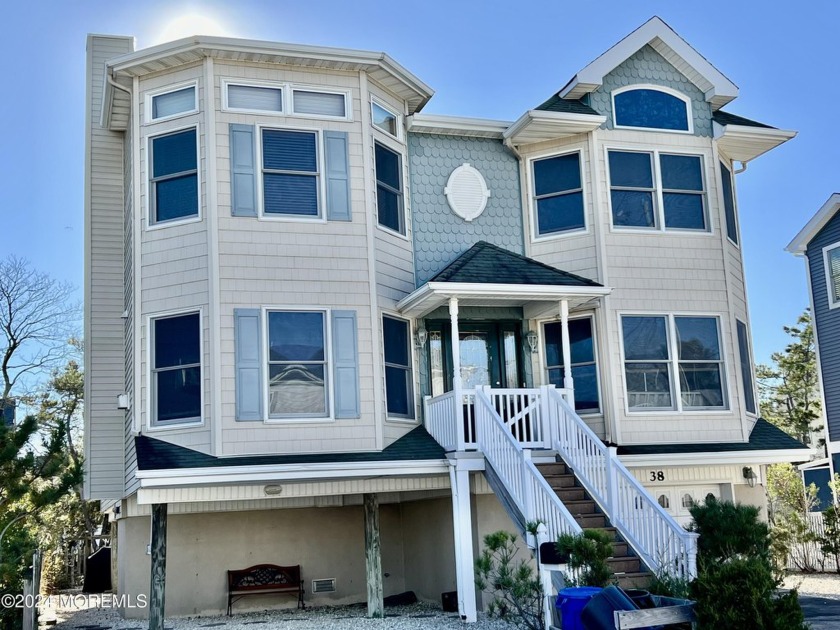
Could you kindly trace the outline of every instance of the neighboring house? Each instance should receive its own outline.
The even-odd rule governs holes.
[[[787,251],[805,258],[808,284],[823,405],[826,448],[827,457],[802,470],[806,483],[817,483],[821,496],[821,505],[830,504],[830,493],[827,483],[840,468],[840,307],[840,228],[840,193],[834,193],[788,245]]]
[[[618,568],[624,578],[645,577],[644,568],[692,575],[695,539],[681,530],[691,505],[709,494],[765,507],[763,474],[767,463],[808,460],[809,450],[758,418],[734,179],[737,168],[795,135],[720,110],[738,96],[738,88],[657,17],[597,58],[544,103],[511,122],[421,114],[433,90],[384,53],[199,36],[136,51],[130,37],[90,36],[88,43],[88,116],[86,170],[86,494],[102,503],[114,523],[119,593],[148,593],[151,569],[159,586],[166,558],[167,615],[225,610],[225,571],[262,563],[302,566],[309,603],[370,602],[410,589],[428,601],[456,589],[462,617],[475,620],[474,560],[484,534],[540,519],[549,537],[611,522],[645,566]],[[569,463],[583,489],[550,464],[558,453]]]

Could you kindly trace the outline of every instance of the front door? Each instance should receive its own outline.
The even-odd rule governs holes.
[[[487,385],[497,388],[516,388],[524,385],[521,373],[519,351],[520,327],[518,322],[501,322],[485,323],[461,322],[459,328],[459,351],[462,385],[463,389],[473,389]],[[436,396],[452,389],[452,346],[449,322],[429,323],[430,341],[429,345],[432,387],[432,395]]]

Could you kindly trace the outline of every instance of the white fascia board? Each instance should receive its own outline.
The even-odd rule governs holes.
[[[504,131],[503,137],[516,143],[516,138],[534,124],[542,124],[546,127],[555,128],[560,137],[567,135],[572,131],[576,133],[582,133],[594,130],[601,126],[606,120],[605,116],[598,115],[538,110],[528,110]]]
[[[364,64],[381,67],[418,94],[424,102],[431,98],[435,91],[385,53],[361,50],[296,44],[212,36],[194,36],[173,41],[137,51],[114,59],[108,62],[107,67],[118,73],[128,71],[144,64],[187,53],[210,54],[224,52],[232,53],[290,57],[299,57],[307,59],[316,59],[336,64]]]
[[[811,469],[818,468],[829,465],[829,458],[820,458],[807,463],[797,466],[798,470],[802,471]]]
[[[227,466],[211,468],[192,468],[145,471],[137,470],[135,474],[140,483],[140,488],[161,488],[165,487],[266,482],[385,477],[390,476],[412,476],[447,473],[447,459],[416,462],[394,461],[378,462],[374,461],[345,463],[268,465],[256,466]]]
[[[560,97],[578,98],[603,84],[603,78],[609,73],[644,46],[653,42],[657,39],[680,57],[713,87],[705,91],[705,100],[710,101],[714,100],[721,105],[737,98],[739,92],[738,87],[717,69],[658,16],[654,17],[620,41],[580,71],[575,76],[560,92]]]
[[[738,125],[722,125],[714,123],[714,135],[719,144],[731,158],[743,162],[748,162],[781,145],[797,135],[797,131]]]
[[[809,243],[816,235],[834,216],[840,208],[840,193],[833,193],[829,198],[799,233],[794,238],[785,249],[787,251],[796,255],[804,255]]]
[[[458,136],[473,136],[502,138],[503,134],[512,123],[508,121],[502,121],[489,119],[423,114],[415,114],[407,118],[409,132],[445,133]]]
[[[788,449],[784,450],[767,450],[724,452],[649,454],[641,455],[619,455],[620,460],[629,467],[674,466],[709,465],[726,465],[747,463],[758,464],[769,464],[805,461],[811,457],[813,452],[811,449]]]

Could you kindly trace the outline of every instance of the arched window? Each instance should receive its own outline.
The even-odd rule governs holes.
[[[614,122],[617,127],[631,127],[691,132],[692,122],[689,99],[675,91],[655,86],[634,87],[613,91],[613,108]]]
[[[695,501],[689,493],[683,495],[681,503],[683,508],[689,509],[695,505]]]
[[[658,502],[660,506],[664,509],[669,509],[670,507],[670,500],[668,496],[664,494],[663,494],[658,497]]]

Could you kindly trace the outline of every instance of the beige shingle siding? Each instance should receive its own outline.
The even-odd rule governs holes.
[[[85,486],[88,499],[120,499],[123,495],[124,465],[124,412],[117,409],[117,396],[125,391],[124,368],[125,324],[121,318],[125,302],[124,289],[124,139],[122,134],[108,131],[99,125],[104,85],[104,65],[106,60],[131,51],[131,40],[126,38],[90,36],[88,40],[87,61],[87,127],[85,223],[86,257],[85,282],[85,351],[89,374],[86,383],[86,473]]]

